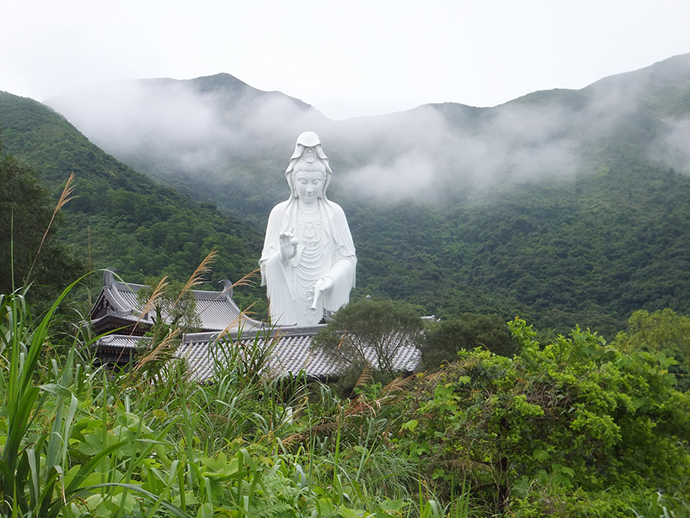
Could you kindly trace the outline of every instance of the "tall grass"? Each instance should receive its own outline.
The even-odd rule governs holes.
[[[71,173],[65,185],[53,212],[50,220],[40,242],[39,247],[25,280],[28,284],[32,272],[40,255],[43,246],[57,215],[61,208],[73,198],[72,194],[74,189],[72,182],[75,174]]]
[[[213,382],[200,384],[190,381],[183,362],[174,362],[156,383],[133,383],[129,375],[95,367],[91,360],[92,340],[77,332],[63,348],[65,357],[51,357],[56,338],[50,333],[58,307],[76,283],[67,288],[40,321],[33,322],[25,290],[0,297],[0,517],[137,516],[231,516],[235,517],[316,516],[443,516],[440,505],[416,497],[415,468],[388,449],[386,425],[392,420],[385,403],[391,395],[382,388],[367,389],[355,400],[338,401],[328,388],[301,375],[288,378],[276,376],[268,368],[272,342],[278,338],[272,329],[249,340],[224,338],[215,345],[217,368]]]

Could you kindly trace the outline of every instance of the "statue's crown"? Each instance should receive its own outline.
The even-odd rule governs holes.
[[[317,145],[321,144],[320,140],[318,136],[315,132],[310,131],[306,131],[301,133],[297,139],[296,144],[301,145],[305,147],[313,147]]]
[[[297,170],[308,171],[320,171],[327,175],[332,172],[328,164],[328,158],[323,151],[320,140],[317,134],[311,131],[307,131],[300,134],[296,141],[295,150],[291,158],[291,161],[285,173],[289,174]]]

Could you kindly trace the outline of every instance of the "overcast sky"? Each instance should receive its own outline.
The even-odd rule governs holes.
[[[121,79],[165,77],[184,79],[226,72],[261,90],[277,90],[307,102],[332,119],[407,110],[426,103],[451,101],[476,106],[494,106],[533,91],[555,88],[581,88],[603,77],[642,68],[672,56],[690,52],[690,0],[435,0],[417,1],[395,0],[262,0],[0,0],[0,90],[40,100]]]

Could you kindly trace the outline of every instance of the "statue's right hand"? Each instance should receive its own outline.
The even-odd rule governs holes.
[[[286,262],[296,256],[297,250],[297,246],[299,242],[292,232],[284,232],[279,235],[281,259]]]

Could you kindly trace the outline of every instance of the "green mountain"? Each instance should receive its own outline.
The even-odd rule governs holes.
[[[97,145],[137,170],[153,175],[195,198],[217,204],[224,211],[263,228],[270,208],[285,197],[284,170],[298,134],[308,128],[319,133],[336,173],[332,187],[360,201],[386,202],[413,199],[456,202],[459,197],[547,179],[570,178],[596,170],[603,163],[661,162],[680,170],[688,166],[682,117],[687,118],[690,55],[675,57],[642,70],[607,78],[579,91],[563,90],[537,92],[493,108],[475,108],[453,103],[425,105],[406,112],[334,122],[303,102],[276,92],[262,92],[225,73],[181,82],[169,79],[126,81],[48,100],[48,104],[64,115]]]
[[[690,167],[690,55],[678,56],[639,71],[606,78],[583,89],[536,92],[493,108],[476,108],[453,103],[427,105],[405,112],[333,122],[305,103],[276,92],[261,92],[226,74],[186,81],[158,80],[125,82],[47,101],[99,145],[127,163],[196,198],[254,225],[261,234],[271,207],[288,196],[284,171],[298,133],[309,128],[319,133],[335,173],[328,196],[342,205],[349,219],[359,258],[357,291],[415,302],[423,312],[447,318],[466,312],[495,312],[509,319],[517,315],[562,333],[578,323],[608,333],[621,329],[632,310],[670,307],[679,312],[690,311]]]
[[[284,197],[284,180],[272,177],[274,172],[284,167],[285,154],[289,158],[294,147],[294,138],[305,128],[321,128],[331,122],[311,106],[278,92],[265,92],[255,89],[228,73],[188,80],[156,79],[116,82],[72,95],[66,95],[51,99],[45,103],[64,115],[94,143],[136,170],[146,172],[182,192],[204,201],[218,204],[226,212],[263,227],[274,200]]]
[[[414,121],[432,120],[430,110],[443,117],[445,133],[435,132],[432,124],[420,125],[435,136],[423,143],[435,151],[430,154],[440,193],[429,190],[423,196],[382,207],[369,202],[350,217],[361,256],[377,257],[376,276],[360,267],[361,282],[390,296],[400,296],[423,305],[427,311],[447,316],[464,311],[497,311],[506,316],[517,314],[562,332],[578,323],[609,333],[622,326],[632,310],[669,307],[688,312],[690,280],[690,167],[690,55],[674,58],[644,70],[603,80],[581,91],[538,92],[490,110],[452,104],[425,106],[401,115],[387,126],[415,126]],[[447,141],[454,133],[456,148],[434,146],[434,140]],[[380,258],[394,257],[395,261],[384,261],[380,267]],[[436,203],[426,201],[435,195]]]
[[[33,167],[45,185],[53,192],[58,193],[72,172],[75,176],[75,198],[65,206],[65,222],[60,231],[63,240],[73,245],[81,259],[93,268],[117,267],[125,279],[132,282],[142,282],[148,276],[168,275],[173,280],[186,280],[209,252],[215,248],[219,253],[208,282],[214,283],[225,277],[235,281],[255,269],[262,239],[258,232],[235,218],[222,214],[212,205],[197,202],[129,168],[91,143],[58,113],[35,101],[0,92],[0,126],[4,152],[15,156]],[[238,290],[237,296],[240,304],[246,305],[257,300],[258,290]]]

